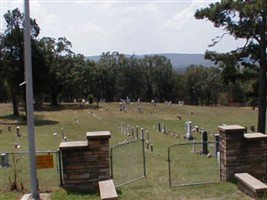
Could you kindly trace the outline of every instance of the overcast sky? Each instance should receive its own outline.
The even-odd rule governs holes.
[[[117,51],[121,53],[128,54],[173,53],[204,53],[207,49],[222,52],[228,51],[237,47],[242,46],[243,42],[234,40],[231,36],[222,40],[219,44],[212,48],[207,47],[212,43],[212,39],[223,34],[223,30],[216,29],[212,23],[206,20],[195,20],[194,15],[195,11],[200,8],[206,7],[211,3],[217,2],[214,0],[165,0],[160,1],[150,0],[134,0],[130,1],[124,0],[95,1],[91,0],[30,0],[30,17],[36,19],[41,29],[40,37],[51,37],[55,38],[62,37],[66,37],[72,44],[72,50],[76,53],[80,53],[86,56],[99,55],[103,52],[111,51],[109,52]],[[5,30],[5,22],[3,16],[8,10],[12,10],[17,7],[24,13],[24,1],[20,0],[0,0],[1,26],[1,32]]]

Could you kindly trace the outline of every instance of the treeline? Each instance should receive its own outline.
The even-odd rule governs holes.
[[[118,52],[106,52],[102,54],[100,60],[96,62],[86,59],[83,55],[74,53],[71,49],[71,42],[63,37],[57,39],[49,37],[38,38],[40,28],[35,20],[31,20],[31,25],[33,81],[34,96],[36,108],[40,108],[43,102],[48,102],[52,105],[56,105],[60,102],[71,102],[82,99],[99,101],[104,98],[107,101],[118,101],[127,97],[135,101],[138,97],[143,101],[151,101],[152,99],[158,102],[170,101],[175,102],[182,100],[187,104],[202,105],[211,105],[235,103],[250,104],[255,104],[256,100],[257,76],[257,68],[235,67],[233,68],[230,63],[228,68],[226,65],[213,67],[195,66],[189,66],[186,71],[182,73],[175,70],[172,66],[170,60],[163,56],[146,56],[140,59],[135,56],[126,56]],[[23,24],[24,14],[17,9],[7,12],[4,16],[6,23],[6,30],[0,36],[0,102],[12,102],[14,115],[19,115],[19,111],[18,107],[19,103],[25,104],[24,64],[23,49]]]

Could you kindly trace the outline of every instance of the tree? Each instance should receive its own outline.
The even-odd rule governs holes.
[[[23,88],[19,86],[24,80],[24,59],[23,55],[24,50],[23,41],[23,36],[24,14],[20,12],[18,8],[7,12],[4,16],[6,23],[6,29],[3,38],[1,39],[1,43],[3,56],[2,60],[3,66],[3,73],[5,74],[5,78],[7,85],[9,91],[11,95],[13,108],[13,115],[19,115],[18,102],[18,98],[21,94],[23,96],[25,102],[25,92],[21,92]],[[31,40],[35,40],[39,33],[40,29],[36,21],[31,19],[30,21],[31,25]]]
[[[117,80],[118,70],[122,64],[123,66],[125,61],[125,57],[124,55],[119,53],[120,52],[115,52],[109,53],[111,52],[105,52],[107,53],[102,53],[102,54],[97,66],[98,70],[97,75],[99,83],[100,88],[99,88],[102,95],[106,97],[107,101],[112,101],[116,99],[117,97],[116,84]]]
[[[65,87],[69,86],[73,80],[73,58],[74,54],[71,50],[71,42],[66,39],[67,38],[61,37],[56,40],[55,38],[45,37],[40,40],[40,47],[42,50],[44,54],[46,64],[49,68],[49,77],[48,75],[49,82],[51,102],[51,105],[57,105],[58,103],[58,97],[60,93],[64,88]]]
[[[189,94],[190,103],[194,105],[206,105],[215,104],[215,106],[218,102],[218,96],[222,88],[221,71],[217,68],[211,67],[209,68],[201,66],[192,65],[187,68],[187,69],[186,73],[184,75],[186,80],[187,94]]]
[[[172,91],[174,84],[173,70],[172,65],[168,59],[166,57],[162,56],[154,55],[156,56],[145,56],[145,57],[142,62],[144,66],[146,76],[148,91],[149,98],[157,100],[161,102],[165,100],[171,100],[172,95]]]
[[[136,99],[140,97],[143,99],[145,98],[145,90],[146,86],[144,80],[144,71],[140,63],[140,60],[134,55],[131,56],[127,58],[125,57],[123,61],[120,63],[124,63],[119,66],[117,79],[116,84],[117,91],[118,93],[117,95],[121,98],[126,99],[127,95],[130,99]]]
[[[31,44],[32,58],[32,67],[33,85],[33,89],[35,104],[35,109],[40,109],[44,98],[48,92],[49,90],[49,67],[46,62],[45,53],[41,48],[41,44],[39,40],[32,40]]]
[[[72,80],[67,83],[67,87],[64,87],[62,91],[62,95],[63,99],[68,101],[72,101],[75,99],[82,99],[80,98],[86,99],[91,92],[92,94],[92,85],[93,81],[92,68],[93,67],[95,63],[94,62],[86,61],[85,57],[83,55],[79,54],[74,54],[69,61],[69,65],[71,65],[71,73],[69,79]]]
[[[174,81],[174,85],[172,91],[172,100],[176,102],[183,101],[187,100],[186,99],[187,94],[186,89],[186,82],[184,73],[179,72],[180,71],[173,71]]]
[[[6,81],[4,77],[5,77],[4,74],[4,62],[3,57],[4,59],[3,52],[4,48],[3,45],[3,41],[4,37],[1,33],[0,36],[0,95],[1,93],[0,98],[0,102],[8,101],[7,100],[8,95],[7,92],[6,85]]]
[[[198,19],[207,19],[213,23],[216,28],[221,27],[227,32],[224,34],[229,34],[236,38],[246,39],[244,47],[236,49],[228,53],[222,55],[213,52],[213,56],[212,59],[219,61],[225,61],[229,55],[236,57],[237,61],[241,61],[245,62],[244,58],[258,62],[259,66],[259,78],[258,101],[258,105],[259,109],[258,114],[258,132],[265,133],[266,113],[266,66],[267,30],[267,0],[222,0],[221,2],[213,3],[208,7],[196,11],[195,16]],[[214,40],[214,45],[222,39],[224,35]],[[212,52],[206,52],[207,55]]]

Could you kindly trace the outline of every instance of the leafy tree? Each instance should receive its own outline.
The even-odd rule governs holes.
[[[89,97],[91,94],[94,98],[94,101],[97,101],[98,104],[98,99],[96,99],[98,93],[98,89],[99,81],[97,75],[97,64],[95,61],[87,60],[85,58],[85,64],[83,67],[81,64],[81,74],[79,79],[77,80],[80,80],[80,85],[84,85],[83,87],[84,95],[85,97]]]
[[[206,105],[212,105],[210,104],[217,105],[218,103],[218,98],[219,94],[223,87],[222,79],[221,77],[221,73],[219,69],[214,67],[209,67],[211,68],[204,68],[204,76],[201,83],[200,83],[202,86],[202,103],[204,103]]]
[[[35,103],[35,109],[40,109],[44,98],[47,94],[49,91],[49,67],[46,62],[45,54],[46,53],[42,51],[42,49],[38,40],[33,40],[32,43],[32,63],[33,83],[33,88]]]
[[[156,56],[146,56],[143,61],[144,67],[146,70],[146,76],[148,87],[148,94],[152,94],[150,99],[155,99],[162,102],[162,101],[167,100],[171,100],[171,96],[174,83],[173,70],[172,65],[170,62],[166,57],[162,56],[154,55]]]
[[[3,57],[2,59],[3,65],[3,70],[2,70],[5,75],[6,84],[11,95],[13,108],[13,115],[19,115],[18,102],[19,102],[18,98],[21,94],[25,98],[25,92],[21,92],[22,88],[18,85],[24,81],[24,63],[23,61],[24,57],[23,50],[24,52],[23,39],[23,28],[24,14],[20,12],[18,8],[7,12],[4,16],[6,23],[6,29],[3,37],[1,41]],[[40,29],[36,21],[31,19],[30,21],[31,25],[31,36],[32,40],[35,40],[39,33]]]
[[[125,60],[125,56],[124,55],[117,52],[105,52],[107,53],[102,53],[101,57],[98,63],[98,70],[97,75],[101,92],[102,92],[102,95],[106,97],[107,101],[112,101],[117,98],[115,97],[117,96],[116,85],[117,80],[118,70],[121,65],[124,65]]]
[[[218,102],[218,98],[219,94],[222,89],[222,85],[221,74],[220,70],[217,68],[212,67],[208,68],[207,67],[191,65],[187,69],[186,73],[184,75],[186,80],[187,94],[189,94],[190,102],[191,104],[196,105],[206,105],[215,104],[215,106]]]
[[[266,66],[267,30],[267,4],[266,0],[222,0],[221,2],[213,3],[208,7],[196,11],[195,16],[198,19],[207,19],[214,23],[214,27],[221,27],[229,34],[236,38],[241,38],[246,40],[244,47],[236,49],[226,54],[218,54],[213,52],[213,59],[216,60],[225,61],[229,55],[235,56],[239,62],[245,57],[253,61],[258,62],[259,66],[259,78],[258,101],[259,110],[258,115],[258,131],[264,133],[265,133],[266,114]],[[214,45],[221,40],[223,36],[214,41]],[[208,55],[210,52],[206,52]]]
[[[70,58],[69,63],[70,66],[71,64],[71,73],[69,79],[72,80],[68,82],[67,87],[64,87],[61,93],[64,100],[72,101],[75,99],[82,99],[80,98],[86,99],[91,92],[92,92],[91,88],[92,78],[91,68],[94,64],[89,61],[86,61],[84,56],[80,54],[75,54]]]
[[[8,101],[7,100],[8,94],[6,88],[6,81],[4,77],[5,77],[4,74],[4,62],[3,57],[4,59],[3,52],[3,48],[4,50],[3,43],[4,36],[0,34],[0,95],[1,93],[0,98],[0,102]]]
[[[94,87],[96,90],[96,94],[97,108],[101,99],[103,99],[107,96],[103,95],[106,86],[107,88],[108,86],[108,69],[104,63],[103,59],[102,57],[102,61],[97,63],[93,71],[92,71],[94,75]]]
[[[118,97],[125,99],[127,96],[131,99],[136,99],[140,97],[143,99],[145,98],[145,90],[146,86],[144,80],[144,71],[140,63],[140,60],[134,55],[133,55],[128,58],[125,57],[122,65],[119,66],[118,74],[117,79],[116,85],[118,94],[117,92]]]
[[[184,74],[174,70],[173,73],[174,79],[174,83],[173,88],[171,93],[172,95],[172,100],[176,102],[181,101],[185,101],[186,99],[187,94],[186,89],[186,83],[185,76]]]
[[[44,53],[45,60],[46,64],[49,68],[49,82],[51,101],[51,105],[57,105],[58,103],[58,97],[65,87],[69,86],[73,80],[73,53],[71,50],[71,42],[66,39],[67,38],[61,37],[57,39],[57,40],[53,38],[47,37],[40,39],[40,47]]]

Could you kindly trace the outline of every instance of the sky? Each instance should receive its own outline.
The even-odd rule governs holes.
[[[226,37],[214,47],[207,46],[212,43],[212,39],[223,34],[225,30],[215,28],[212,23],[207,20],[198,20],[194,18],[194,14],[197,9],[208,7],[210,3],[214,3],[219,0],[114,0],[30,0],[30,17],[36,20],[41,29],[39,38],[46,37],[50,37],[54,38],[65,37],[72,43],[72,51],[88,56],[100,55],[104,52],[108,52],[118,51],[119,53],[140,55],[144,54],[167,53],[197,53],[204,54],[206,50],[212,50],[220,52],[227,52],[243,45],[244,41],[236,40],[231,36]],[[5,29],[5,22],[3,16],[8,10],[19,8],[21,12],[24,12],[24,0],[0,0],[0,30],[2,33]]]

